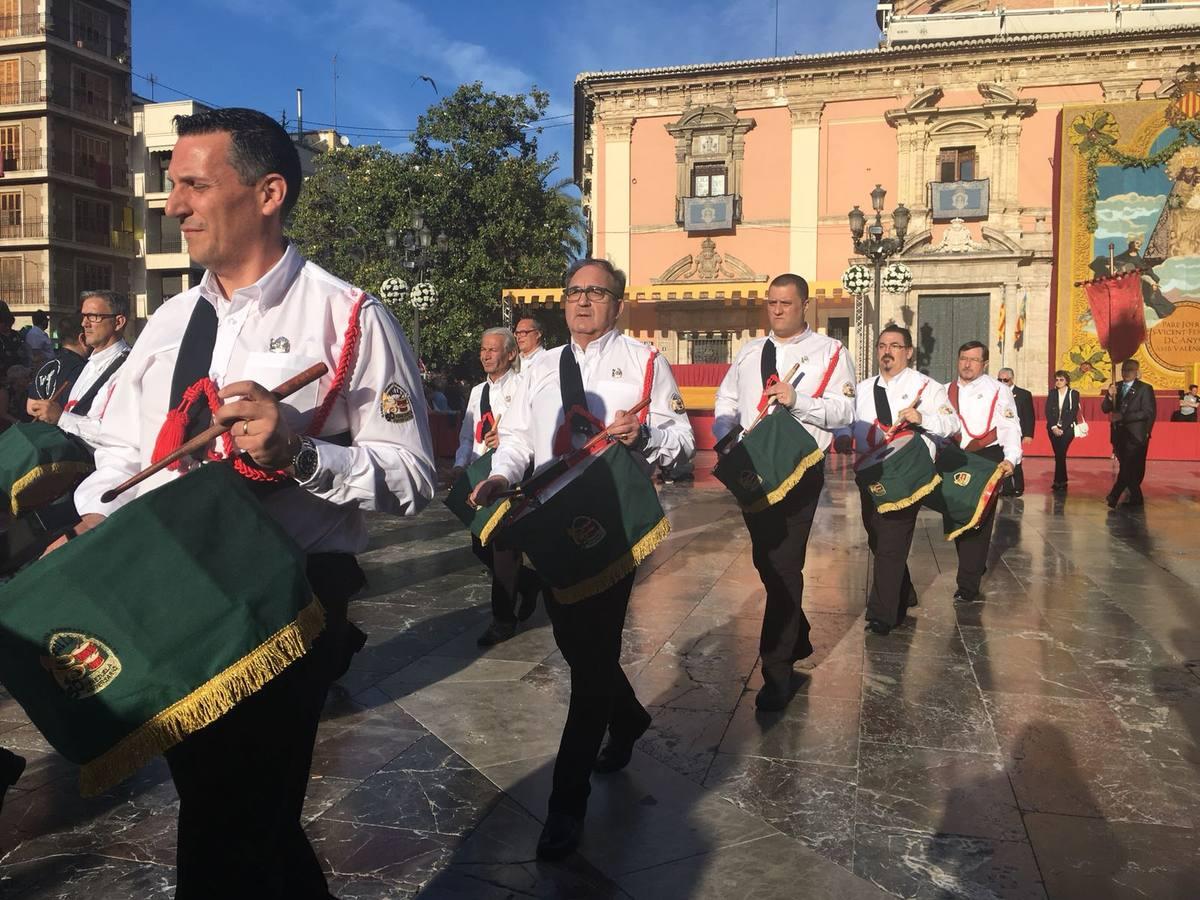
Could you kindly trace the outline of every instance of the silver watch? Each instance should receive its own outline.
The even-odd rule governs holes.
[[[303,484],[312,480],[318,472],[320,460],[318,450],[315,443],[310,437],[301,436],[298,450],[292,460],[293,476],[297,482]]]

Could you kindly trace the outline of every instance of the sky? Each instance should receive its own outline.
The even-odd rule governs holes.
[[[296,122],[296,88],[303,88],[305,129],[336,125],[354,144],[379,143],[398,152],[406,149],[405,135],[422,111],[461,84],[481,80],[487,90],[506,93],[526,92],[535,85],[549,92],[551,103],[539,142],[542,155],[559,154],[558,178],[570,177],[573,131],[571,124],[573,81],[579,72],[757,58],[779,54],[827,52],[872,47],[877,42],[873,0],[817,2],[810,0],[676,0],[605,0],[584,4],[528,0],[410,2],[406,0],[137,0],[133,4],[133,89],[136,94],[162,101],[188,95],[214,105],[254,107]],[[335,109],[334,54],[337,72]],[[436,82],[436,91],[421,75]]]

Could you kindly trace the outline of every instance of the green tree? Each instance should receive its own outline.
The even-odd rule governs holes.
[[[339,276],[375,293],[391,274],[415,281],[400,264],[401,253],[389,251],[385,238],[388,227],[401,231],[411,225],[413,211],[422,210],[433,233],[446,232],[449,251],[434,258],[425,278],[437,286],[440,301],[421,317],[421,350],[424,361],[435,368],[450,367],[475,358],[480,331],[501,322],[500,296],[504,288],[556,284],[569,260],[581,252],[582,223],[578,202],[565,188],[570,183],[552,180],[558,157],[538,158],[535,125],[547,108],[549,95],[535,88],[528,96],[488,93],[477,83],[462,86],[419,117],[411,151],[397,155],[377,146],[338,149],[320,156],[294,212],[289,232],[304,254]],[[406,305],[394,310],[406,328],[411,328],[412,310]]]

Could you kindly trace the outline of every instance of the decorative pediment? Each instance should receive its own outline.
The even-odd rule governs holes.
[[[651,279],[651,283],[656,284],[686,282],[701,282],[734,281],[743,282],[768,280],[765,275],[755,273],[752,269],[739,259],[729,254],[722,254],[717,251],[715,243],[710,237],[702,241],[700,254],[694,255],[686,255],[671,265],[657,278]]]
[[[754,119],[740,119],[734,109],[711,105],[688,108],[676,122],[666,125],[666,129],[673,135],[678,136],[683,133],[704,129],[742,128],[747,131],[754,126]]]
[[[944,96],[944,90],[939,86],[935,86],[919,91],[905,108],[906,111],[913,111],[930,109],[935,108]]]
[[[977,85],[977,90],[986,102],[993,103],[1006,103],[1013,104],[1017,103],[1019,99],[1016,93],[995,82],[982,82]]]
[[[932,230],[926,230],[912,236],[906,242],[901,252],[900,257],[922,254],[933,255],[986,253],[1024,256],[1029,253],[1016,241],[1000,230],[986,226],[981,227],[982,242],[975,240],[962,218],[954,218],[943,232],[940,242],[935,245],[932,241]]]

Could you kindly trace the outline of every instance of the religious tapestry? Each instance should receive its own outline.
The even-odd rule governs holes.
[[[1062,118],[1060,188],[1058,215],[1055,367],[1067,369],[1078,388],[1098,387],[1110,379],[1112,363],[1130,356],[1141,364],[1142,378],[1160,389],[1187,387],[1200,363],[1200,75],[1189,65],[1165,98],[1114,104],[1064,107]],[[1131,323],[1124,331],[1125,347],[1117,330],[1119,322]],[[1109,279],[1126,272],[1137,277]]]

